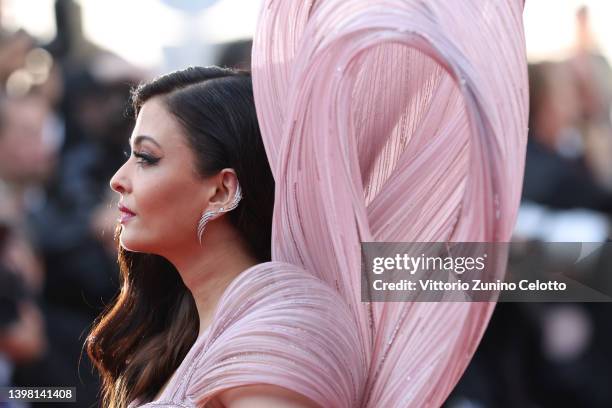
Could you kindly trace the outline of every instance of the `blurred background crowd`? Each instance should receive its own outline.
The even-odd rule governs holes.
[[[98,382],[82,346],[92,321],[117,293],[118,281],[114,235],[116,203],[107,181],[124,160],[132,121],[126,110],[131,86],[164,71],[192,64],[249,67],[252,29],[259,1],[244,2],[244,12],[254,14],[246,23],[238,18],[224,20],[237,31],[225,36],[209,28],[204,34],[198,28],[209,9],[221,10],[233,7],[233,16],[240,14],[239,1],[138,1],[124,7],[135,7],[128,31],[141,30],[137,7],[163,10],[182,23],[178,40],[151,57],[142,53],[147,44],[125,51],[126,38],[103,45],[90,41],[84,11],[101,5],[113,10],[111,3],[82,0],[0,1],[0,386],[77,386],[77,407],[97,407]],[[526,21],[531,16],[530,3],[545,3],[572,16],[562,29],[572,35],[563,53],[530,55],[530,128],[523,198],[515,235],[517,240],[533,242],[559,241],[609,242],[612,208],[612,70],[607,60],[612,49],[612,31],[606,38],[593,23],[592,10],[569,0],[527,0]],[[612,304],[598,303],[529,304],[499,303],[475,358],[446,405],[452,408],[487,407],[609,407],[612,403]],[[51,17],[52,35],[36,25],[45,13]],[[120,30],[111,19],[103,22],[107,31]],[[534,30],[548,30],[541,15]],[[0,402],[0,407],[24,407],[29,405]],[[612,17],[612,7],[605,7],[608,23]],[[600,264],[598,274],[612,272]],[[154,23],[163,32],[164,21]],[[17,12],[30,3],[31,10]]]

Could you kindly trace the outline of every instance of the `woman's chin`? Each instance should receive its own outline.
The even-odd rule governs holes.
[[[134,252],[148,252],[144,246],[142,241],[129,236],[130,234],[123,230],[119,237],[119,243],[122,248],[127,251]]]

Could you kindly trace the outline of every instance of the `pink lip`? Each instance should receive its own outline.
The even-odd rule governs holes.
[[[121,214],[119,220],[120,223],[123,224],[136,215],[136,214],[126,207],[119,203],[118,207]]]
[[[122,224],[126,223],[129,220],[135,216],[132,214],[124,213],[122,212],[120,217],[119,218],[119,222]]]

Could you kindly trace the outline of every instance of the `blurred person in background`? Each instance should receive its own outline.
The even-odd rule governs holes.
[[[529,66],[530,93],[529,139],[527,149],[523,195],[523,200],[558,209],[586,208],[612,214],[612,194],[600,185],[586,164],[581,150],[582,136],[577,127],[580,111],[580,99],[574,78],[568,65],[564,63],[542,63]]]
[[[34,94],[21,97],[4,97],[0,99],[0,188],[2,198],[3,218],[14,230],[22,232],[24,239],[32,239],[31,232],[28,228],[27,217],[29,212],[34,211],[41,205],[44,184],[49,181],[56,164],[56,152],[57,148],[52,137],[48,137],[46,125],[49,117],[49,108],[44,98]],[[27,275],[30,286],[38,291],[42,288],[43,277],[41,273]]]
[[[36,291],[28,281],[28,277],[40,271],[39,266],[29,246],[23,240],[19,233],[10,226],[10,220],[5,219],[4,209],[0,208],[0,387],[12,385],[11,378],[15,365],[22,364],[40,358],[46,351],[46,340],[44,322],[42,315],[36,301]]]
[[[34,45],[34,41],[32,37],[27,34],[24,30],[19,30],[13,33],[10,33],[0,28],[0,80],[4,85],[10,75],[25,64],[27,53],[31,50]]]
[[[579,103],[579,117],[578,125],[584,139],[584,147],[586,163],[596,177],[596,180],[609,190],[612,190],[612,125],[611,120],[612,110],[612,70],[608,62],[601,52],[592,31],[588,8],[584,6],[577,11],[576,18],[576,45],[573,55],[568,62],[576,83]]]
[[[231,68],[240,69],[250,69],[251,63],[252,40],[248,39],[238,40],[219,45],[221,49],[215,65]]]
[[[44,280],[44,271],[42,263],[31,243],[31,233],[27,224],[27,212],[37,205],[39,190],[52,173],[55,162],[55,147],[45,139],[44,129],[49,110],[46,100],[38,95],[28,95],[21,97],[0,97],[0,385],[12,385],[11,375],[18,366],[43,358],[48,349],[43,315],[40,309],[40,298]]]
[[[87,66],[101,54],[110,53],[91,41],[85,36],[82,19],[82,10],[79,2],[72,0],[56,0],[54,6],[55,15],[56,35],[54,39],[46,46],[47,50],[58,60],[59,60],[65,69],[81,69]]]

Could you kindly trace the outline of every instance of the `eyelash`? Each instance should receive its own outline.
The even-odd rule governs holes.
[[[138,159],[137,162],[138,163],[145,166],[152,165],[156,164],[159,160],[159,158],[154,157],[147,154],[140,153],[138,152],[133,152],[133,155]],[[126,151],[125,150],[124,154],[128,159],[130,157],[130,153]]]

